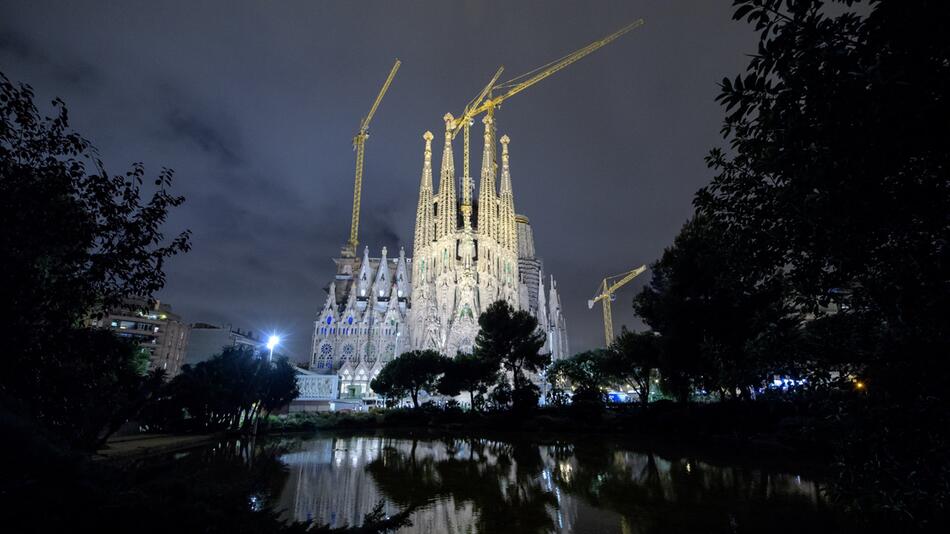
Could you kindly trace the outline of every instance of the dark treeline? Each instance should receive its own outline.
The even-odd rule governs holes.
[[[182,372],[158,390],[153,401],[147,405],[141,416],[141,423],[150,430],[186,432],[251,431],[273,411],[289,404],[298,394],[295,367],[285,358],[277,358],[273,363],[250,347],[237,346],[227,348],[210,360],[183,366]]]
[[[170,192],[173,173],[165,168],[146,185],[145,169],[139,163],[123,174],[110,176],[91,143],[70,129],[65,105],[58,99],[53,102],[53,117],[46,117],[35,105],[30,87],[15,84],[0,72],[0,263],[0,308],[7,331],[0,385],[0,411],[38,423],[67,446],[92,451],[145,404],[162,380],[161,371],[143,375],[143,355],[137,346],[109,332],[87,328],[88,320],[134,296],[149,296],[164,285],[163,261],[190,248],[188,231],[166,241],[160,229],[170,210],[184,201]]]
[[[950,489],[950,399],[947,392],[950,346],[946,317],[950,316],[950,217],[950,129],[950,7],[944,2],[870,1],[859,12],[848,9],[861,2],[841,1],[836,15],[820,0],[738,0],[734,17],[753,25],[761,37],[744,73],[723,80],[718,98],[727,112],[722,131],[729,149],[713,149],[706,160],[715,178],[695,195],[695,213],[652,268],[652,281],[634,300],[635,311],[651,329],[643,335],[623,334],[607,356],[577,358],[576,367],[626,354],[626,345],[644,343],[634,368],[654,368],[666,393],[681,401],[699,397],[738,401],[780,395],[807,406],[811,413],[835,425],[836,477],[829,493],[868,523],[884,518],[935,529],[945,528]],[[775,376],[795,381],[774,389],[767,388]]]

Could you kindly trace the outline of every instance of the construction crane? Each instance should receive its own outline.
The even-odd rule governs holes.
[[[351,224],[349,239],[343,250],[344,256],[355,257],[356,250],[358,243],[358,231],[360,214],[361,190],[364,165],[365,145],[366,140],[369,136],[368,132],[370,123],[383,97],[386,93],[401,63],[397,58],[386,80],[378,94],[369,112],[361,121],[359,130],[353,139],[353,144],[356,155],[356,164]]]
[[[460,130],[464,132],[463,165],[464,176],[469,176],[469,130],[474,118],[483,113],[487,113],[492,116],[495,110],[506,100],[612,42],[630,31],[643,25],[644,19],[637,19],[609,35],[563,57],[498,85],[496,83],[502,72],[504,67],[499,68],[488,84],[480,92],[464,109],[461,115],[456,119],[455,126],[452,132],[453,140]],[[501,93],[497,96],[491,96],[497,91]]]
[[[643,265],[630,271],[616,275],[604,278],[598,288],[598,294],[588,301],[589,309],[592,309],[595,303],[602,302],[606,344],[609,348],[614,339],[613,330],[611,308],[611,303],[614,299],[614,293],[646,270],[647,266]]]

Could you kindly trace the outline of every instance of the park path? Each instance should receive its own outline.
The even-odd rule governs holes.
[[[104,447],[96,453],[96,459],[124,459],[149,456],[175,452],[192,448],[215,442],[224,436],[220,434],[186,435],[160,434],[143,434],[145,435],[127,436],[109,439]]]

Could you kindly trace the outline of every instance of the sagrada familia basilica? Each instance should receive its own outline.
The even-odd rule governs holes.
[[[473,197],[475,186],[468,172],[463,172],[458,194],[452,141],[455,119],[448,113],[437,193],[434,187],[432,161],[432,132],[424,133],[424,156],[411,260],[401,248],[396,258],[390,258],[384,246],[379,257],[371,257],[367,246],[360,259],[347,248],[335,261],[337,272],[329,286],[327,298],[316,320],[312,346],[311,371],[338,375],[343,397],[373,397],[368,383],[389,360],[410,349],[433,349],[450,356],[472,350],[478,330],[478,316],[494,301],[503,300],[534,315],[547,337],[546,349],[555,360],[569,355],[567,332],[556,284],[552,276],[546,286],[542,263],[535,255],[533,234],[528,217],[516,214],[509,162],[509,137],[503,136],[496,144],[491,114],[484,117],[484,144],[477,199]],[[496,150],[498,143],[501,149],[500,180],[496,180],[497,167]]]

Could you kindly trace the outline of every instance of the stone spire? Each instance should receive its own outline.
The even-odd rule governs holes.
[[[560,314],[560,300],[555,279],[551,274],[550,281],[548,302],[549,304],[549,317],[553,324]]]
[[[344,310],[346,312],[355,313],[357,296],[357,284],[352,282],[346,304]]]
[[[438,214],[436,224],[436,234],[434,238],[438,239],[456,230],[457,215],[455,185],[455,172],[452,145],[452,131],[455,125],[455,118],[448,112],[444,117],[446,128],[444,146],[439,185],[438,206]]]
[[[335,283],[331,281],[328,290],[328,295],[324,306],[323,311],[329,311],[334,314],[337,310],[337,305]]]
[[[354,284],[358,289],[358,297],[368,297],[372,289],[373,279],[373,272],[370,263],[368,246],[365,246],[362,258],[361,265]]]
[[[425,141],[424,162],[420,187],[413,247],[416,255],[433,240],[435,233],[433,214],[433,181],[431,160],[432,156],[431,143],[434,137],[430,131],[426,131],[422,136]]]
[[[493,137],[492,132],[492,118],[489,114],[482,119],[485,125],[484,138],[484,145],[478,201],[479,205],[477,225],[478,235],[497,237],[495,216],[496,204],[496,196]]]
[[[389,292],[391,284],[389,268],[388,267],[388,252],[387,247],[383,246],[375,279],[372,289],[373,297],[377,299],[385,297]]]
[[[538,320],[539,325],[543,330],[547,331],[549,327],[548,323],[547,302],[544,285],[544,277],[542,273],[538,281],[538,307],[536,316]]]
[[[405,298],[409,296],[410,292],[410,285],[407,262],[404,248],[400,246],[399,257],[397,263],[394,286],[396,287],[398,298]],[[430,219],[431,217],[431,203],[430,205]]]
[[[390,294],[389,298],[387,311],[391,312],[395,312],[399,307],[398,300],[397,285],[393,284],[391,288]]]
[[[469,171],[469,126],[470,122],[464,125],[465,145],[463,172],[461,187],[462,189],[462,199],[461,206],[463,227],[467,232],[471,231],[472,225],[471,217],[472,211],[472,198],[473,186],[471,177]]]
[[[515,251],[517,246],[515,213],[512,187],[510,173],[509,162],[508,145],[511,139],[505,134],[500,140],[502,147],[502,161],[501,184],[499,208],[499,219],[498,223],[499,235],[498,240],[502,246],[511,250]]]

